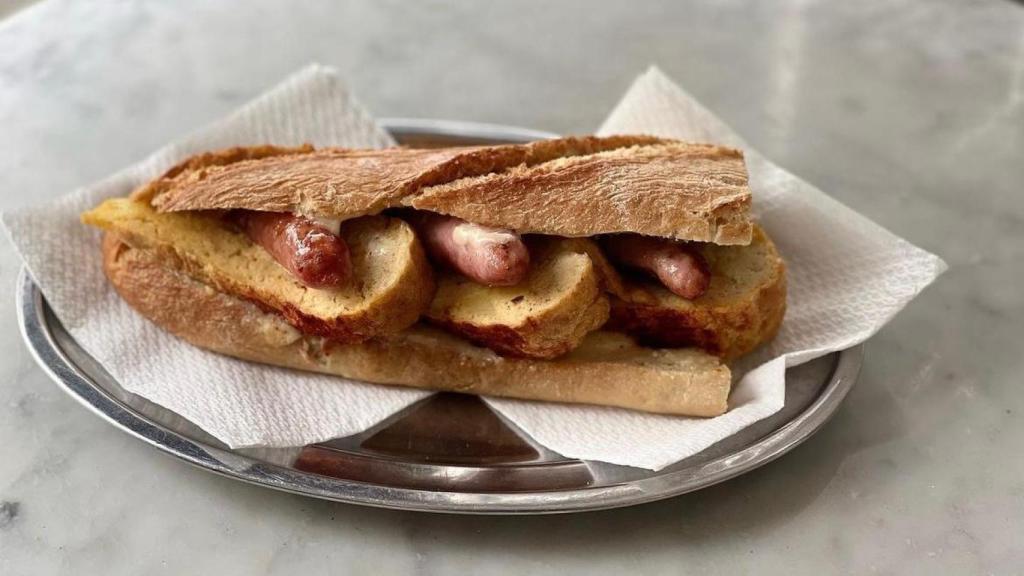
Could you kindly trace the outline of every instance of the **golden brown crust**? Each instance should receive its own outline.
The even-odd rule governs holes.
[[[405,199],[405,203],[415,208],[448,214],[479,224],[568,237],[584,237],[607,233],[634,232],[646,235],[723,244],[747,244],[750,239],[749,205],[750,197],[742,155],[739,151],[715,146],[669,142],[617,149],[586,155],[561,158],[535,166],[514,167],[506,171],[425,188]]]
[[[725,412],[730,384],[729,370],[714,358],[696,350],[654,350],[639,348],[624,336],[602,332],[592,333],[578,349],[556,361],[505,358],[419,324],[386,340],[376,339],[358,344],[335,344],[313,336],[302,336],[279,317],[262,311],[252,304],[217,291],[168,267],[160,255],[130,247],[108,232],[103,241],[104,269],[115,289],[135,309],[161,327],[197,346],[248,360],[380,383],[535,400],[606,405],[658,413],[711,417]]]
[[[161,211],[173,211],[233,208],[296,213],[344,219],[375,213],[398,204],[399,199],[424,180],[429,180],[439,173],[459,166],[451,161],[467,152],[463,149],[444,148],[440,149],[402,149],[368,150],[325,149],[303,154],[282,155],[188,170],[161,184],[159,193],[153,197],[152,204]]]
[[[727,247],[707,246],[703,250],[712,267],[712,285],[708,292],[696,300],[687,301],[648,281],[626,281],[626,294],[612,298],[611,316],[607,328],[628,333],[646,345],[671,347],[697,346],[730,362],[775,337],[782,322],[786,308],[786,281],[785,266],[774,245],[761,228],[755,226],[753,244],[743,247]]]
[[[345,219],[403,205],[453,215],[477,223],[514,229],[520,232],[579,237],[623,231],[722,244],[746,244],[750,238],[750,196],[742,153],[733,149],[640,136],[562,138],[519,145],[458,148],[363,150],[326,149],[315,151],[262,147],[249,154],[241,149],[195,157],[144,188],[158,210],[170,211],[236,208],[299,213]]]

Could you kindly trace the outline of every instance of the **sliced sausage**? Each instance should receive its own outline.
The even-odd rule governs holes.
[[[449,267],[479,283],[491,286],[509,286],[517,284],[524,278],[529,268],[529,253],[520,236],[512,231],[473,224],[454,217],[425,212],[414,212],[409,215],[409,220],[417,230],[429,254],[434,261]]]
[[[344,240],[325,227],[305,217],[287,213],[240,211],[234,214],[234,220],[253,242],[263,247],[283,267],[302,283],[313,288],[331,288],[340,286],[347,280],[351,272],[351,261],[348,248]]]
[[[669,291],[683,298],[692,300],[703,294],[709,286],[711,275],[710,268],[705,259],[693,248],[670,240],[631,234],[619,234],[602,238],[601,244],[609,258],[615,263],[628,267],[645,271],[656,276]]]

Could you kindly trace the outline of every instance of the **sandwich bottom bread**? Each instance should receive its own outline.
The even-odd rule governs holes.
[[[727,410],[731,376],[727,363],[775,336],[786,310],[785,266],[769,236],[748,219],[750,196],[741,154],[734,150],[642,136],[560,139],[520,145],[422,150],[356,150],[261,147],[212,152],[190,158],[126,198],[111,198],[82,216],[83,222],[103,229],[103,270],[124,301],[150,320],[193,345],[247,360],[378,383],[542,401],[592,404],[674,415],[715,416]]]
[[[104,271],[120,295],[135,309],[154,322],[193,345],[247,360],[374,382],[467,393],[559,402],[600,404],[645,411],[710,417],[725,412],[731,372],[714,357],[697,349],[655,350],[640,347],[622,333],[592,331],[573,352],[557,361],[508,358],[426,325],[417,325],[401,333],[354,344],[338,344],[318,336],[303,335],[280,317],[244,300],[216,290],[167,265],[157,253],[128,247],[116,234],[107,233],[103,240]],[[186,308],[176,305],[188,301]]]

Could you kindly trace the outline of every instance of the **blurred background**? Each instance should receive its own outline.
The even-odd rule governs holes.
[[[64,396],[32,362],[16,334],[13,305],[0,309],[0,344],[10,357],[0,364],[0,437],[9,454],[0,459],[0,502],[18,504],[0,508],[0,573],[49,573],[68,566],[107,573],[270,572],[343,565],[369,571],[635,571],[676,573],[679,568],[789,574],[797,564],[811,573],[1015,573],[1024,565],[1024,474],[1020,344],[1024,328],[1024,6],[1010,0],[523,2],[109,2],[0,0],[0,210],[35,203],[104,177],[175,138],[224,115],[311,61],[333,65],[374,115],[477,120],[569,133],[593,131],[636,76],[655,63],[775,162],[950,264],[950,271],[870,342],[861,379],[831,423],[799,449],[763,469],[699,493],[643,507],[580,516],[530,519],[425,516],[325,504],[236,484],[174,463],[97,419]],[[6,243],[0,251],[1,290],[11,295],[20,263]]]

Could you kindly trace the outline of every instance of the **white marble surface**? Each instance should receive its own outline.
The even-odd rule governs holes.
[[[952,269],[869,344],[862,378],[832,422],[806,444],[764,469],[699,493],[636,508],[575,516],[516,518],[435,516],[335,505],[246,486],[182,465],[112,428],[63,395],[34,364],[18,337],[12,293],[19,264],[6,242],[0,247],[0,288],[9,295],[0,317],[0,574],[367,573],[564,573],[678,572],[1006,574],[1024,567],[1023,355],[1024,307],[1024,7],[1011,1],[790,2],[662,2],[598,7],[586,2],[491,4],[405,3],[117,3],[102,8],[74,2],[44,2],[0,23],[0,210],[53,197],[138,159],[170,138],[217,117],[311,60],[338,66],[375,114],[457,118],[508,123],[566,132],[591,131],[637,73],[655,61],[772,158],[913,242],[946,258]]]

